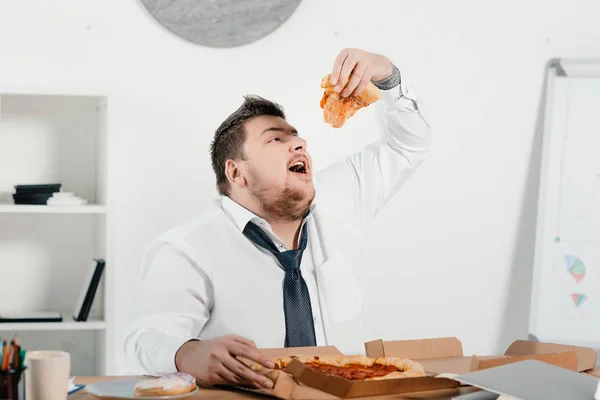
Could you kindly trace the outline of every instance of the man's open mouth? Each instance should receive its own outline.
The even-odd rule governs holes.
[[[296,162],[292,164],[289,168],[289,171],[293,172],[306,174],[307,172],[306,166],[304,161],[296,161]]]

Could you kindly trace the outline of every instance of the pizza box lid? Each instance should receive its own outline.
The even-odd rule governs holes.
[[[517,340],[510,345],[503,355],[480,356],[464,357],[461,341],[454,337],[428,339],[387,341],[377,340],[365,343],[367,356],[374,357],[384,356],[409,358],[420,362],[428,373],[433,374],[450,373],[461,374],[530,359],[538,360],[568,369],[575,370],[580,372],[589,370],[593,368],[597,357],[596,351],[590,348],[558,344]]]
[[[595,349],[586,347],[552,343],[517,340],[511,344],[504,354],[510,356],[541,355],[573,351],[577,354],[578,362],[575,370],[579,372],[587,371],[593,369],[597,360],[597,353]]]

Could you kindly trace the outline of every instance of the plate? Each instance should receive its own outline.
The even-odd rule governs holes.
[[[196,387],[193,391],[184,394],[167,396],[141,397],[134,397],[134,390],[135,384],[144,379],[137,379],[133,380],[116,380],[99,382],[85,386],[86,392],[98,398],[106,398],[146,400],[173,399],[183,399],[197,392],[198,388]]]

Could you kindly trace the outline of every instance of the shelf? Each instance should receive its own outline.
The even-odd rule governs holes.
[[[84,330],[102,330],[106,329],[106,321],[92,320],[81,322],[74,321],[70,313],[68,312],[62,312],[63,322],[38,322],[16,323],[0,323],[0,332],[5,331],[51,331]]]
[[[0,94],[5,95],[18,95],[41,96],[63,96],[88,97],[92,96],[97,97],[107,96],[108,91],[107,87],[93,86],[54,85],[0,85]]]
[[[0,213],[7,213],[12,214],[19,213],[42,214],[106,214],[106,206],[93,205],[71,206],[58,206],[36,205],[24,205],[4,204],[0,204]]]

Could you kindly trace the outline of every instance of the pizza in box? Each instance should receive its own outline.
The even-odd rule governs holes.
[[[253,370],[267,377],[275,382],[280,371],[284,371],[288,364],[295,359],[301,362],[306,366],[327,375],[339,377],[351,381],[372,381],[403,378],[422,377],[426,375],[420,363],[405,358],[389,357],[382,357],[374,358],[363,356],[328,355],[326,356],[296,356],[272,359],[275,365],[275,369],[269,369],[250,360],[238,357],[243,362]]]

